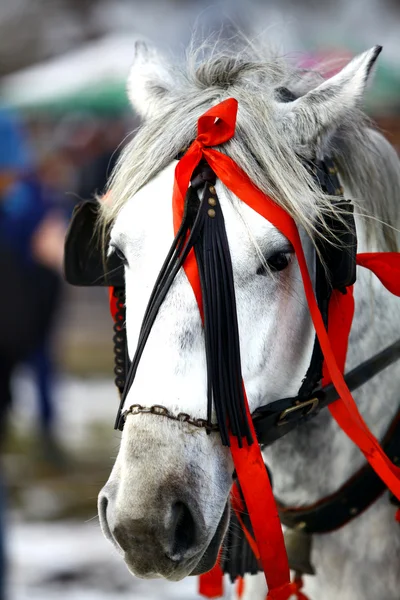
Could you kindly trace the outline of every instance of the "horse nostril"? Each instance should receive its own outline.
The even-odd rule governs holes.
[[[125,552],[129,551],[132,543],[132,539],[129,535],[129,528],[128,530],[123,526],[116,525],[113,530],[113,536],[120,548]]]
[[[112,535],[108,523],[107,516],[108,498],[104,495],[99,496],[98,510],[99,518],[102,529],[106,537],[110,540],[112,540]]]
[[[107,514],[109,505],[109,498],[103,493],[99,496],[98,507],[98,511],[101,528],[105,536],[114,546],[119,553],[122,553],[123,549],[120,544],[118,539],[114,534],[114,527],[110,527],[110,525]]]
[[[180,560],[194,544],[196,536],[196,528],[194,519],[190,510],[186,504],[182,502],[176,502],[172,508],[171,546],[171,552],[170,559]]]

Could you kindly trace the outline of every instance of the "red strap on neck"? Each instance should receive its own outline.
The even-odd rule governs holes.
[[[362,418],[349,391],[345,397],[341,396],[339,400],[329,406],[330,412],[342,429],[349,437],[362,451],[370,464],[396,497],[400,500],[400,468],[395,466],[384,453],[376,439],[369,430]],[[352,289],[348,288],[346,295],[335,290],[332,296],[329,307],[328,328],[330,341],[341,373],[344,373],[348,342],[354,310],[354,303],[352,295]],[[371,270],[391,293],[400,296],[400,253],[381,252],[379,253],[366,253],[357,255],[357,264]],[[323,385],[334,382],[325,355]]]
[[[240,199],[273,224],[291,243],[297,256],[309,309],[325,360],[325,377],[332,381],[340,397],[331,407],[331,411],[344,431],[359,447],[371,465],[395,496],[400,498],[400,469],[393,464],[385,454],[363,420],[343,378],[343,352],[339,353],[343,347],[347,348],[348,336],[351,323],[350,312],[352,302],[339,297],[337,293],[333,294],[337,307],[333,302],[334,322],[342,315],[340,336],[334,334],[333,326],[329,328],[332,339],[341,338],[332,345],[325,328],[314,294],[299,234],[294,219],[270,198],[258,189],[231,158],[211,148],[227,141],[234,135],[238,103],[232,98],[222,102],[205,113],[198,121],[198,136],[176,167],[172,205],[174,229],[178,230],[183,217],[185,197],[193,170],[201,159],[205,158],[219,179]],[[289,588],[289,569],[278,514],[259,448],[257,443],[239,448],[236,439],[231,436],[231,450],[235,466],[252,524],[269,590],[269,599],[279,599]],[[184,268],[196,298],[202,318],[203,314],[200,280],[193,250],[185,261]],[[387,278],[392,281],[390,273]],[[254,429],[252,433],[256,440]]]

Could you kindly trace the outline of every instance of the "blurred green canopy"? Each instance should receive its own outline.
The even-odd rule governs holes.
[[[89,112],[108,116],[121,113],[129,109],[129,103],[126,91],[126,81],[108,81],[106,80],[95,85],[91,85],[83,88],[72,93],[31,103],[29,102],[19,107],[25,111],[39,113],[49,113],[56,114],[76,111]]]
[[[0,84],[0,92],[2,103],[28,113],[49,113],[53,114],[85,110],[106,115],[120,113],[129,107],[126,91],[126,83],[130,67],[133,61],[135,40],[134,36],[110,36],[85,45],[71,52],[25,69],[3,78]]]
[[[391,66],[384,62],[378,64],[376,71],[374,80],[369,90],[367,91],[366,98],[367,107],[379,110],[399,110],[400,104],[400,71],[394,70]]]
[[[54,115],[74,111],[88,111],[105,115],[119,114],[129,108],[129,104],[126,92],[126,82],[134,53],[134,36],[117,36],[113,35],[90,43],[64,55],[28,68],[4,78],[0,85],[0,94],[4,103],[28,113],[50,114]],[[370,112],[385,113],[398,109],[400,102],[400,71],[395,69],[380,56],[373,83],[366,94],[366,107]]]

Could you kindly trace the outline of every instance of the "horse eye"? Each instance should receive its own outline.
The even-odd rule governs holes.
[[[112,249],[115,254],[124,266],[127,266],[128,264],[127,258],[126,257],[122,251],[116,246],[112,246]]]
[[[275,93],[279,101],[284,103],[288,103],[293,101],[297,99],[297,96],[291,91],[285,87],[280,87],[275,90]]]
[[[289,265],[290,261],[291,253],[287,252],[278,252],[271,256],[270,256],[266,262],[268,266],[270,271],[275,272],[281,271],[285,269]],[[259,275],[266,275],[268,272],[268,270],[264,264],[258,268],[256,273]]]

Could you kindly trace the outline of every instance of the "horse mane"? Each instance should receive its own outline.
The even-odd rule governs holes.
[[[170,68],[170,77],[175,86],[166,93],[155,83],[150,93],[160,97],[161,110],[156,116],[145,121],[122,153],[109,182],[111,201],[104,204],[102,211],[103,224],[111,224],[123,206],[136,192],[168,165],[181,150],[189,145],[196,135],[197,120],[207,109],[228,97],[237,98],[239,105],[236,135],[219,149],[233,158],[263,192],[269,195],[293,217],[312,237],[316,233],[315,222],[324,223],[326,216],[333,212],[332,198],[322,193],[304,166],[302,159],[296,152],[289,133],[281,130],[274,117],[277,103],[288,90],[296,96],[301,96],[321,82],[322,77],[317,70],[307,70],[297,67],[283,57],[250,44],[242,44],[240,48],[230,40],[228,45],[205,43],[196,48],[192,45],[186,55],[186,64]],[[395,151],[380,134],[372,129],[370,121],[359,107],[350,111],[339,129],[325,141],[325,151],[330,153],[338,160],[339,170],[355,201],[357,212],[364,217],[367,238],[380,249],[397,250],[395,228],[400,226],[400,170]]]

